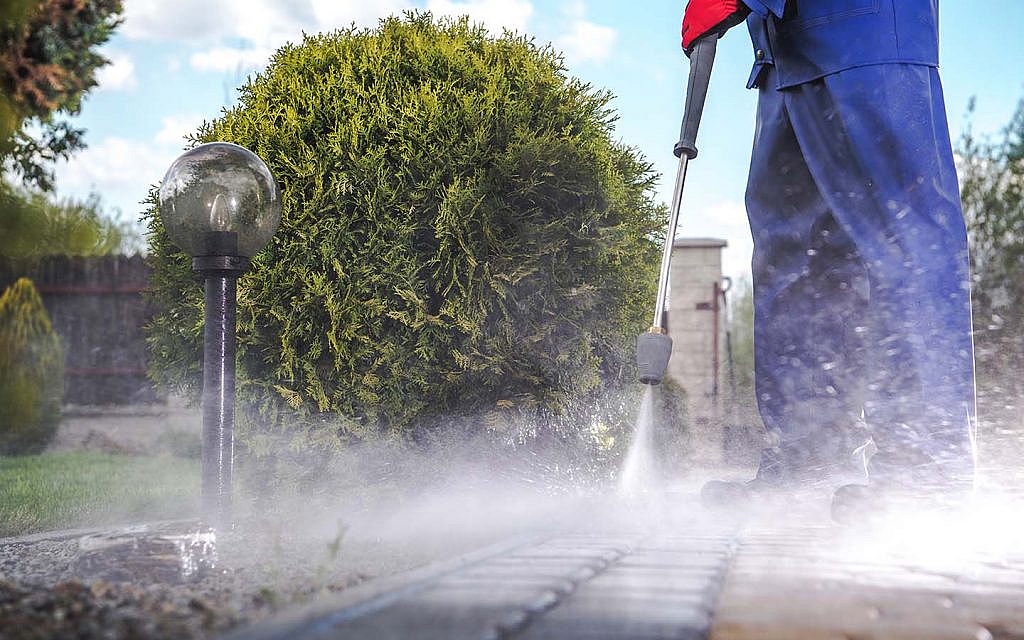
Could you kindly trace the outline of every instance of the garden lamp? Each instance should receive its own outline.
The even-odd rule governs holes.
[[[249,268],[250,258],[269,243],[280,223],[281,199],[279,187],[266,164],[248,149],[231,143],[214,142],[200,145],[180,155],[168,169],[159,191],[161,221],[170,239],[193,258],[193,269],[205,278],[205,296],[203,381],[202,486],[202,516],[205,524],[221,528],[230,526],[233,463],[235,388],[236,316],[237,278]]]

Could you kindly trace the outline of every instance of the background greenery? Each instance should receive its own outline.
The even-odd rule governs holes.
[[[1016,486],[1024,486],[1024,476],[1019,471],[1021,458],[1024,454],[1024,439],[1020,421],[1024,384],[1020,373],[1024,367],[1024,336],[1021,331],[1024,321],[1024,251],[1024,103],[1023,99],[1011,120],[1003,130],[992,136],[976,137],[970,128],[957,145],[962,197],[972,241],[974,322],[980,426],[979,451],[982,465],[999,468],[993,476],[1006,486],[1015,477]]]
[[[92,256],[115,254],[129,254],[141,248],[141,239],[130,222],[122,221],[105,211],[97,194],[83,201],[69,199],[57,200],[45,193],[16,187],[0,182],[0,255],[18,259],[31,259],[49,255]]]
[[[1024,315],[1024,281],[1020,276],[1024,267],[1024,101],[1022,101],[1010,123],[996,136],[978,139],[969,128],[958,146],[962,198],[972,237],[972,256],[975,285],[974,298],[979,357],[985,366],[997,365],[1001,368],[1007,364],[1020,365],[1018,359],[1024,350],[1019,331]]]

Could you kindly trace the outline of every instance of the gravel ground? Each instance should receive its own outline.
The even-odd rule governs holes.
[[[446,491],[441,498],[418,495],[403,501],[383,501],[368,508],[349,508],[343,523],[325,506],[309,504],[269,520],[242,522],[233,532],[217,535],[215,567],[183,581],[179,554],[168,554],[149,542],[149,534],[133,532],[126,543],[124,530],[45,534],[20,538],[0,539],[0,640],[62,638],[87,640],[212,638],[239,626],[254,623],[287,607],[298,605],[374,578],[398,573],[430,562],[466,553],[535,526],[551,527],[579,512],[579,502],[564,499],[541,499],[471,492],[459,496]],[[157,534],[196,532],[195,523],[176,523],[155,528]],[[110,537],[121,542],[117,550],[96,550],[96,540]]]
[[[332,558],[327,547],[312,540],[270,540],[264,536],[248,537],[229,535],[218,542],[216,567],[193,579],[175,579],[181,572],[137,571],[132,576],[118,575],[117,568],[125,566],[112,556],[106,574],[97,569],[83,571],[82,557],[90,552],[81,543],[89,537],[76,536],[64,539],[0,542],[0,639],[68,638],[87,639],[143,638],[156,639],[213,637],[240,624],[251,622],[289,605],[306,602],[320,594],[346,588],[370,578],[336,545],[336,556]]]

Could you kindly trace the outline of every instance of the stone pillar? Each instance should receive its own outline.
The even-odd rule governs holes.
[[[667,308],[669,334],[673,341],[673,352],[667,375],[686,391],[691,435],[691,447],[695,461],[705,464],[723,463],[725,440],[723,398],[726,367],[725,330],[725,310],[722,304],[720,289],[722,281],[722,251],[727,245],[725,240],[703,238],[685,239],[677,238],[674,243],[671,266],[669,296]]]

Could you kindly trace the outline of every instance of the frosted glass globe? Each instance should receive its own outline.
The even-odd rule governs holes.
[[[266,164],[256,155],[244,147],[227,142],[214,142],[197,146],[178,157],[165,174],[159,193],[161,220],[171,240],[183,250],[193,256],[228,255],[250,257],[262,249],[272,238],[280,223],[281,199],[279,187]]]

